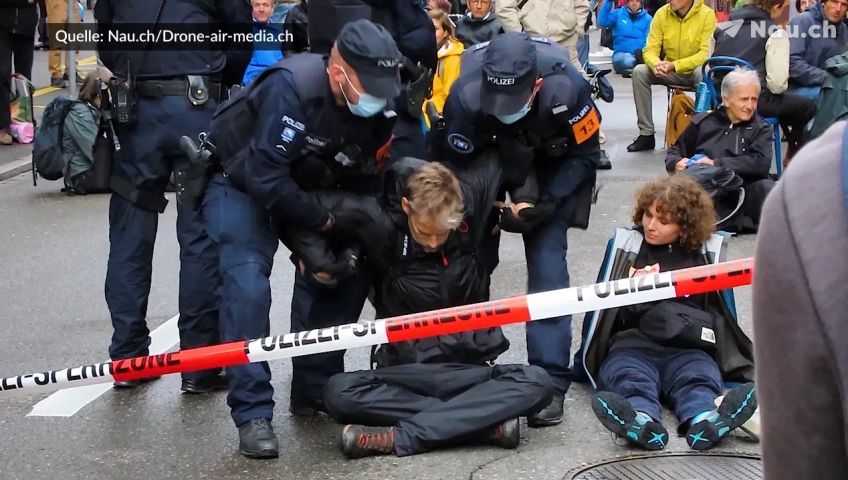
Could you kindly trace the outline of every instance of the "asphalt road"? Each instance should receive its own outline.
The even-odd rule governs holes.
[[[407,458],[381,457],[348,462],[336,447],[340,428],[328,418],[299,419],[289,416],[290,361],[272,363],[277,405],[274,423],[282,448],[280,459],[267,461],[247,460],[237,453],[237,433],[229,416],[223,392],[198,397],[180,395],[178,377],[171,376],[130,391],[108,391],[69,418],[26,416],[43,395],[0,400],[0,479],[230,478],[365,479],[393,478],[438,479],[559,479],[579,464],[637,452],[615,443],[594,417],[589,406],[589,388],[576,384],[566,397],[566,419],[560,426],[543,429],[523,429],[520,448],[509,451],[485,446],[450,449]],[[107,196],[69,197],[59,193],[59,183],[44,182],[34,189],[27,174],[0,181],[0,377],[106,360],[111,327],[103,292],[108,247]],[[616,102],[600,105],[613,170],[601,173],[602,190],[587,231],[571,231],[568,264],[573,286],[594,282],[607,239],[614,226],[629,225],[633,192],[644,180],[663,175],[663,150],[630,155],[624,148],[636,134],[634,109],[628,81],[615,76]],[[178,248],[175,236],[175,211],[172,207],[161,217],[148,315],[151,330],[177,313]],[[520,236],[506,235],[501,243],[501,263],[493,279],[493,299],[525,293],[526,272]],[[288,332],[293,269],[283,248],[277,254],[273,277],[272,333]],[[523,327],[507,327],[512,348],[499,358],[501,362],[524,362],[526,357]],[[751,333],[750,288],[737,288],[737,305],[744,330]],[[754,236],[730,239],[729,258],[741,258],[753,255]],[[732,437],[721,448],[725,450],[757,453],[758,446]],[[366,368],[366,350],[347,352],[347,369]],[[665,111],[665,90],[656,88],[655,117],[661,130]],[[672,438],[670,451],[687,451],[684,440]],[[666,412],[665,424],[672,432],[677,422]],[[582,316],[575,317],[573,330],[579,333]],[[362,317],[373,318],[373,310],[368,305]]]

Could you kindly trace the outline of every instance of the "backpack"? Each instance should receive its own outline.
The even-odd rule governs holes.
[[[666,145],[674,145],[678,139],[690,123],[694,114],[694,100],[682,90],[674,89],[669,104],[666,129]]]
[[[65,162],[62,150],[62,143],[64,124],[65,119],[76,101],[66,96],[59,96],[50,102],[46,107],[40,124],[37,129],[33,145],[32,161],[33,183],[36,184],[36,173],[46,180],[57,180],[62,178],[65,166]]]

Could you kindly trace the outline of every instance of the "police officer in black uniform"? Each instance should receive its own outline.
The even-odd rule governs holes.
[[[600,116],[591,98],[591,87],[570,64],[567,51],[546,39],[532,39],[524,33],[512,32],[499,35],[487,44],[480,44],[463,55],[461,76],[454,85],[444,108],[444,130],[433,137],[443,161],[461,169],[478,155],[499,155],[506,186],[522,184],[528,174],[536,173],[542,198],[538,204],[520,203],[509,206],[502,213],[502,228],[523,232],[528,273],[528,292],[536,292],[569,287],[566,259],[567,244],[566,231],[570,226],[587,227],[600,150],[598,138]],[[555,396],[549,406],[528,418],[529,426],[555,425],[562,421],[563,397],[570,385],[571,316],[561,317],[528,323],[526,335],[529,364],[543,367],[555,381]],[[497,263],[497,237],[493,237],[489,255],[492,269]]]
[[[401,55],[387,30],[365,19],[346,24],[327,60],[316,54],[291,55],[265,70],[244,90],[232,98],[213,117],[210,135],[221,169],[213,177],[203,200],[203,215],[211,236],[219,246],[222,287],[221,330],[222,342],[269,336],[269,312],[271,301],[269,278],[279,236],[303,229],[313,232],[332,232],[334,225],[332,214],[318,202],[310,187],[354,189],[370,177],[376,180],[378,165],[388,150],[394,116],[387,103],[400,92],[399,64]],[[278,442],[271,425],[274,403],[269,366],[265,363],[228,367],[229,392],[228,403],[239,434],[241,454],[258,459],[278,456]],[[336,308],[358,314],[363,304],[349,305],[344,300],[352,289],[367,289],[368,283],[356,278],[340,282],[337,288],[320,292],[326,306],[337,290]],[[292,385],[292,410],[296,409],[298,395],[321,396],[323,381],[313,393],[316,376],[296,370],[304,357],[297,357]],[[320,290],[320,286],[309,284],[310,275],[300,271],[297,276],[300,287]],[[292,331],[327,326],[299,324],[293,312]],[[324,314],[327,322],[336,322],[340,319]],[[344,352],[333,354],[342,363]]]
[[[151,280],[153,251],[158,225],[158,215],[164,211],[167,201],[163,194],[173,171],[181,169],[188,161],[177,145],[181,135],[195,136],[206,127],[226,89],[223,82],[227,66],[227,54],[213,48],[202,50],[176,50],[149,43],[142,45],[104,45],[99,54],[103,62],[118,78],[111,85],[116,131],[121,149],[115,152],[111,187],[113,191],[109,209],[109,231],[110,245],[105,290],[114,330],[109,352],[112,360],[147,355],[150,342],[146,319]],[[177,235],[180,246],[179,318],[180,348],[185,349],[218,343],[217,249],[210,239],[197,211],[190,205],[177,203]],[[95,9],[95,17],[102,29],[117,28],[125,24],[143,25],[151,31],[163,25],[190,22],[200,30],[220,27],[226,30],[225,22],[240,22],[249,26],[251,15],[250,4],[240,0],[99,0]],[[182,390],[189,393],[204,393],[224,384],[218,371],[183,373]],[[115,387],[131,388],[138,385],[138,381],[116,382]]]
[[[392,160],[408,156],[423,158],[427,155],[421,120],[421,104],[428,94],[429,87],[421,82],[431,82],[429,71],[435,68],[437,58],[433,25],[419,0],[309,0],[309,29],[310,49],[313,53],[327,54],[341,28],[350,22],[360,19],[369,19],[383,26],[390,32],[404,58],[401,74],[403,87],[398,97],[392,97],[396,115],[390,150]],[[358,320],[370,287],[370,280],[362,273],[349,279],[337,288],[329,289],[318,287],[300,272],[296,272],[291,309],[292,331],[296,331],[354,322]],[[292,393],[289,411],[297,415],[311,415],[323,410],[323,388],[331,376],[344,370],[343,351],[293,358]]]

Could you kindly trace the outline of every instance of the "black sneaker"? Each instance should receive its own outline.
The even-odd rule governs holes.
[[[244,424],[238,427],[239,433],[239,445],[240,453],[245,456],[251,458],[276,458],[279,454],[279,443],[269,419],[260,418],[251,420]]]
[[[520,440],[520,424],[518,418],[512,418],[514,419],[509,419],[497,425],[490,431],[487,439],[487,443],[506,449],[513,449],[519,446]]]
[[[598,164],[596,168],[602,170],[608,170],[612,168],[612,165],[608,155],[605,150],[601,150]]]
[[[139,386],[143,383],[151,382],[159,379],[161,377],[157,376],[150,378],[135,380],[115,381],[113,384],[113,388],[120,389],[131,389],[135,388]]]
[[[550,404],[540,411],[527,417],[528,426],[534,428],[557,425],[562,422],[563,414],[563,410],[564,394],[554,394]]]
[[[51,77],[51,86],[55,88],[64,88],[67,86],[67,82],[61,77]]]
[[[693,424],[686,433],[686,441],[693,450],[706,450],[719,443],[722,438],[749,420],[756,410],[758,404],[753,383],[748,383],[732,389],[724,398],[720,406],[714,411],[709,414],[708,418]]]
[[[292,415],[298,417],[310,417],[319,415],[322,413],[327,413],[327,410],[322,399],[314,399],[295,397],[291,397],[290,400],[289,410]]]
[[[594,398],[592,404],[593,411],[604,427],[618,436],[624,438],[630,443],[646,450],[654,451],[664,449],[669,439],[668,432],[662,424],[651,419],[646,415],[637,413],[624,396],[611,392],[600,392]]]
[[[347,457],[352,459],[378,455],[388,455],[394,453],[394,429],[391,427],[369,427],[361,425],[347,425],[342,429],[341,440],[341,448],[343,452]]]
[[[627,151],[631,152],[635,152],[655,149],[655,139],[653,135],[639,135],[631,144],[627,146]]]

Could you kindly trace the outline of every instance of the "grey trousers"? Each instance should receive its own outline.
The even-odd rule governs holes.
[[[687,75],[674,73],[662,78],[655,76],[649,67],[643,63],[635,67],[632,73],[632,82],[634,98],[637,115],[637,123],[640,135],[654,136],[655,130],[652,114],[652,98],[651,85],[687,86],[695,89],[701,80],[701,73],[700,68]]]

